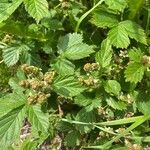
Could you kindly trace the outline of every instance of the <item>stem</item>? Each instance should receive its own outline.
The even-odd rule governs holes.
[[[91,12],[103,2],[106,0],[101,0],[89,10],[81,16],[77,23],[75,30],[75,32],[78,32],[79,27],[81,23]]]
[[[149,30],[150,18],[150,9],[148,9],[148,14],[146,26],[146,32],[148,35]]]
[[[150,117],[150,115],[145,115],[147,116],[143,116],[143,117],[138,119],[130,126],[121,134],[120,134],[114,138],[110,141],[103,145],[95,146],[84,147],[87,148],[100,149],[104,149],[108,147],[114,142],[124,136],[129,132],[131,131],[140,125],[144,122],[148,120]]]
[[[56,9],[63,4],[60,3],[53,8]]]
[[[96,125],[92,123],[87,123],[76,121],[70,121],[66,119],[62,119],[62,121],[75,124],[86,125],[91,125],[96,128],[97,128],[103,131],[113,135],[118,135],[112,131],[110,131],[107,129]]]
[[[136,121],[137,121],[137,118],[139,120],[143,118],[145,116],[137,116],[137,117],[123,118],[125,119],[114,120],[105,122],[95,123],[89,123],[77,121],[71,120],[66,119],[62,118],[62,121],[67,122],[73,124],[89,125],[93,125],[106,126],[111,126],[120,125],[132,123]]]

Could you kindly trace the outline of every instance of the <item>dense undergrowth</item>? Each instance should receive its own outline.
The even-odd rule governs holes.
[[[42,146],[46,145],[47,149],[58,150],[100,149],[123,150],[135,150],[150,149],[150,127],[149,123],[150,115],[150,4],[148,0],[1,0],[0,3],[0,149],[5,150],[33,150],[42,149]]]

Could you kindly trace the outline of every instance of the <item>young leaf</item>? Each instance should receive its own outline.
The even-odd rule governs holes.
[[[26,108],[25,108],[23,104],[22,106],[18,107],[15,109],[14,109],[2,117],[0,119],[0,147],[3,147],[4,150],[8,145],[13,143],[18,137],[19,139],[20,129],[22,127],[23,121],[25,117]]]
[[[112,0],[105,0],[105,2],[108,6],[109,8],[115,10],[123,12],[123,11],[127,6],[127,0],[114,0],[116,1]]]
[[[64,56],[69,59],[72,60],[77,60],[90,56],[90,54],[94,53],[93,46],[90,46],[86,44],[82,43],[78,44],[77,44],[70,47],[64,52]]]
[[[121,87],[119,83],[115,80],[110,80],[106,81],[106,83],[104,85],[105,91],[111,94],[118,95],[119,95],[119,94],[121,91]]]
[[[129,37],[134,39],[138,42],[142,43],[146,45],[147,44],[146,35],[144,32],[144,30],[136,23],[130,20],[125,20],[127,21],[123,21],[119,24],[124,27],[124,30],[125,28]]]
[[[116,46],[118,48],[127,48],[129,46],[130,42],[127,31],[126,30],[124,27],[125,26],[122,26],[119,22],[118,26],[112,28],[108,33],[108,38],[113,46]]]
[[[11,3],[7,2],[3,3],[5,2],[0,1],[0,23],[8,18],[19,6],[22,2],[24,0],[12,0],[12,2]]]
[[[58,76],[54,82],[53,87],[55,91],[56,92],[61,95],[68,97],[76,96],[77,95],[84,91],[85,89],[78,81],[78,80],[74,78],[76,77],[71,76],[67,76],[63,77],[59,76],[59,78]]]
[[[145,69],[145,68],[142,64],[134,62],[135,63],[130,63],[127,67],[127,69],[125,71],[125,75],[126,81],[131,81],[129,82],[137,83],[141,81],[143,77]]]
[[[65,139],[64,139],[66,144],[65,145],[69,147],[73,147],[79,145],[80,143],[80,133],[77,131],[71,131],[66,135]]]
[[[140,49],[136,49],[134,46],[134,48],[130,50],[128,55],[130,59],[131,60],[135,62],[139,62],[140,63],[143,56],[143,54]]]
[[[96,26],[101,28],[105,28],[109,27],[109,28],[113,27],[118,24],[118,20],[116,16],[108,12],[103,10],[98,10],[100,11],[95,11],[93,14],[92,18],[90,22]]]
[[[101,49],[98,53],[97,51],[96,58],[96,62],[100,64],[99,65],[103,68],[104,68],[110,65],[111,60],[112,56],[112,50],[110,42],[107,38],[106,40],[104,40],[101,44]]]
[[[61,76],[72,75],[74,74],[74,70],[75,66],[76,65],[72,64],[73,63],[65,59],[58,59],[57,61],[53,66],[55,69]]]
[[[49,115],[46,113],[42,112],[41,107],[40,105],[35,105],[33,106],[29,106],[27,110],[27,114],[29,122],[31,123],[33,128],[34,128],[38,131],[41,131],[42,133],[46,133],[48,132],[49,124]]]
[[[48,2],[45,0],[40,1],[42,0],[24,0],[25,7],[27,11],[36,21],[38,23],[40,20],[48,15]]]

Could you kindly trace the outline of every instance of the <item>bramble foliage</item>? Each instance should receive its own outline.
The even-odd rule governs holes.
[[[130,149],[135,150],[150,149],[149,123],[150,117],[150,30],[150,4],[148,0],[61,0],[1,0],[0,5],[0,104],[0,149],[7,150],[13,150],[17,149],[24,150],[33,150],[42,149],[42,145],[49,149],[100,149],[121,150]]]

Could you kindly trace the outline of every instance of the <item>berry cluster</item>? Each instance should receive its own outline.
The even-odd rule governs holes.
[[[145,66],[150,67],[150,56],[144,55],[142,58],[142,62]]]
[[[81,76],[78,78],[79,82],[83,85],[97,87],[98,86],[98,82],[99,80],[95,78],[94,74],[93,76],[94,71],[98,71],[99,69],[99,65],[96,63],[87,63],[83,66],[83,70],[86,72],[86,76]]]
[[[85,70],[83,71],[90,72],[91,72],[99,69],[99,65],[96,63],[86,63],[83,68]]]
[[[55,72],[53,71],[46,72],[45,74],[42,73],[40,68],[33,66],[27,65],[29,64],[25,64],[21,66],[21,68],[25,74],[27,78],[28,79],[20,81],[20,85],[25,88],[30,89],[32,91],[29,95],[28,100],[28,104],[33,104],[40,103],[40,104],[46,101],[49,96],[50,98],[51,85],[53,81],[55,74]]]

